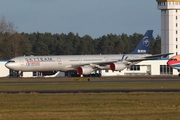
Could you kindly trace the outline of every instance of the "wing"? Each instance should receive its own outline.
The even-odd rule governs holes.
[[[124,69],[125,69],[125,68],[138,63],[139,62],[146,60],[154,60],[162,58],[160,57],[165,57],[171,54],[174,54],[172,53],[167,53],[165,54],[160,54],[144,56],[145,57],[134,59],[121,59],[113,61],[95,62],[83,64],[78,64],[66,66],[67,70],[69,67],[69,70],[76,70],[78,74],[82,74],[87,75],[91,73],[95,69],[107,70],[120,71]]]
[[[175,54],[173,53],[166,53],[164,54],[158,54],[142,57],[144,58],[137,59],[125,60],[128,62],[138,62],[146,60],[154,60],[158,59],[162,57],[164,58],[168,56],[168,55]]]
[[[167,53],[163,54],[158,54],[146,56],[141,58],[133,59],[124,60],[120,59],[115,61],[107,61],[101,62],[103,61],[94,63],[81,64],[77,65],[78,64],[74,65],[66,66],[67,67],[76,69],[81,66],[86,66],[87,65],[92,67],[95,68],[95,67],[98,68],[101,66],[106,66],[112,64],[110,63],[120,62],[124,63],[124,64],[136,62],[140,62],[146,60],[154,60],[158,59],[162,57],[166,57],[171,54],[174,54],[172,53]]]
[[[106,61],[102,62],[90,63],[85,64],[75,65],[73,65],[68,67],[72,67],[76,69],[77,68],[81,66],[85,66],[88,65],[94,68],[95,67],[103,66],[108,65],[114,62],[118,62],[116,61]]]

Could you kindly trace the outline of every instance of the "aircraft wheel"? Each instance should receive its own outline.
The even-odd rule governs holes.
[[[177,75],[180,77],[180,74]]]

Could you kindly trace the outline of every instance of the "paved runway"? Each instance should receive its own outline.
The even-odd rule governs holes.
[[[22,93],[94,93],[113,92],[126,92],[124,93],[131,92],[180,92],[180,88],[160,88],[156,89],[95,89],[81,90],[83,89],[77,90],[79,89],[73,90],[18,90],[15,91],[11,90],[1,90],[0,93],[7,93],[11,94]],[[151,77],[153,76],[135,76],[131,77],[111,77],[89,78],[85,78],[89,80],[91,80],[86,82],[180,82],[180,78],[179,77],[165,76]],[[38,78],[21,79],[16,79],[16,81],[11,78],[11,80],[4,81],[0,81],[0,85],[5,84],[44,84],[56,84],[70,82],[75,82],[71,80],[74,79],[74,78]],[[77,79],[85,79],[83,78],[75,78],[75,79],[79,80]]]
[[[0,93],[16,94],[19,93],[100,93],[115,92],[121,92],[125,93],[134,92],[180,92],[180,89],[165,89],[161,88],[163,89],[100,89],[96,90],[98,89],[94,90],[96,89],[88,90],[28,90],[12,91],[0,91]]]
[[[54,84],[58,83],[75,82],[106,82],[180,82],[180,77],[171,77],[167,76],[163,77],[150,77],[142,76],[144,77],[138,76],[139,77],[135,76],[136,77],[99,77],[93,78],[95,77],[83,78],[11,78],[1,81],[0,80],[0,84]]]
[[[100,82],[98,83],[105,82],[123,82],[121,83],[126,82],[180,82],[180,80],[94,80],[96,81],[92,80],[87,82]],[[73,82],[71,81],[43,81],[45,82],[41,81],[32,81],[34,82],[28,81],[27,82],[25,81],[21,82],[0,82],[0,86],[2,84],[51,84],[64,83]],[[79,82],[78,80],[77,82]]]

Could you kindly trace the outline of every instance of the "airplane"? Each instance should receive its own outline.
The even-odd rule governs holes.
[[[179,72],[178,76],[180,77],[180,55],[175,55],[177,56],[173,56],[167,61],[167,65],[174,69],[177,69],[178,73]]]
[[[153,30],[147,30],[143,37],[139,43],[133,51],[129,54],[110,54],[90,55],[60,55],[40,56],[21,56],[10,59],[5,65],[8,68],[15,71],[28,72],[41,71],[62,71],[60,72],[74,71],[78,75],[90,75],[97,70],[104,70],[121,71],[130,66],[138,63],[144,60],[149,60],[156,59],[161,57],[165,57],[172,53],[158,54],[154,55],[148,54],[150,43],[152,36]]]

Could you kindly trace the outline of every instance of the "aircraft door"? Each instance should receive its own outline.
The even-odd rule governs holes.
[[[24,65],[24,60],[23,59],[19,59],[20,63],[20,65]]]
[[[109,61],[110,60],[106,57],[104,57],[105,61]]]
[[[82,62],[81,58],[79,58],[79,64],[83,63]]]
[[[58,65],[62,64],[61,60],[62,59],[58,57],[57,59]]]

